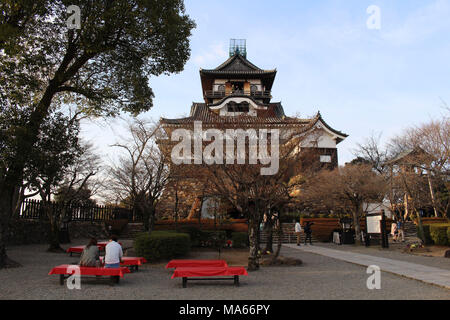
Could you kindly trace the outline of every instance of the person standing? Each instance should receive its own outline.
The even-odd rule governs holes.
[[[391,232],[392,238],[394,242],[397,240],[398,229],[397,228],[397,222],[395,221],[393,221],[391,225]]]
[[[305,246],[309,238],[310,245],[312,245],[312,231],[311,227],[314,223],[307,221],[305,227],[304,226],[305,238]]]
[[[122,261],[123,253],[121,245],[118,242],[117,236],[113,235],[112,235],[109,243],[106,245],[105,250],[105,268],[119,268],[120,266],[120,262]]]
[[[297,246],[300,246],[301,240],[301,235],[302,229],[300,224],[299,221],[296,221],[295,226],[295,230],[294,230],[297,237]]]

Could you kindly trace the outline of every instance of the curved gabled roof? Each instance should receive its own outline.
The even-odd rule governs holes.
[[[265,70],[261,69],[252,63],[240,54],[235,54],[220,65],[214,69],[200,69],[200,73],[242,73],[257,74],[272,73],[276,73],[276,69],[272,70]]]
[[[321,115],[320,111],[318,111],[318,112],[314,118],[310,120],[315,124],[313,125],[315,125],[320,122],[325,128],[333,134],[337,136],[337,143],[341,142],[343,140],[348,137],[348,134],[346,134],[340,131],[334,129],[325,122]]]

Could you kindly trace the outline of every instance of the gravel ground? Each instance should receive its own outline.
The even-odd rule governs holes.
[[[149,264],[140,268],[139,272],[125,275],[120,284],[112,287],[106,280],[100,281],[83,277],[81,290],[70,290],[65,286],[59,286],[59,276],[47,275],[51,268],[60,264],[77,262],[78,257],[70,257],[66,254],[46,253],[46,245],[27,245],[29,246],[11,247],[8,252],[9,256],[22,264],[23,268],[0,270],[0,299],[165,299],[206,300],[223,299],[228,300],[257,299],[280,300],[299,299],[441,299],[450,300],[450,291],[445,289],[382,272],[382,290],[367,290],[366,285],[367,276],[365,268],[330,258],[286,248],[282,250],[283,255],[302,259],[304,263],[301,267],[263,267],[259,271],[249,273],[248,277],[241,277],[241,284],[239,288],[234,287],[232,281],[222,282],[216,281],[188,282],[188,289],[181,288],[181,279],[170,279],[171,272],[164,269],[165,263]],[[216,258],[217,253],[201,252],[197,254],[196,258]]]
[[[401,251],[399,244],[390,245],[390,247],[384,249],[379,246],[372,246],[368,248],[364,246],[346,245],[336,245],[332,243],[322,243],[314,245],[325,247],[330,249],[341,250],[351,252],[386,258],[408,262],[420,264],[427,266],[450,270],[450,259],[443,257],[432,257],[409,254]]]

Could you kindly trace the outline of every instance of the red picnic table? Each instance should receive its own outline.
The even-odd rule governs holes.
[[[125,273],[130,273],[130,270],[126,267],[113,268],[95,267],[82,267],[78,265],[73,265],[63,264],[65,265],[60,265],[53,268],[49,273],[50,276],[56,274],[60,275],[60,284],[63,285],[65,279],[72,275],[76,273],[76,269],[80,271],[80,275],[99,276],[110,276],[113,283],[119,283],[119,279],[123,277]]]
[[[141,257],[122,257],[122,262],[119,264],[122,266],[131,266],[136,271],[138,271],[138,267],[148,262],[147,261],[145,258]],[[100,257],[100,260],[103,265],[103,263],[104,257]]]
[[[80,246],[75,246],[71,247],[66,250],[67,253],[71,253],[70,254],[71,257],[73,253],[77,253],[81,254],[86,246],[84,245]],[[98,241],[97,246],[99,249],[100,250],[104,250],[106,246],[109,242],[99,242]],[[122,243],[119,242],[119,243],[122,247]]]
[[[166,265],[166,269],[172,268],[185,267],[226,267],[228,266],[225,260],[172,260]]]
[[[188,279],[191,280],[234,280],[234,284],[239,287],[239,276],[244,275],[248,276],[247,270],[243,267],[230,267],[177,267],[172,275],[172,279],[182,277],[182,284],[183,288],[186,288]],[[221,276],[231,276],[231,278],[216,278]],[[203,278],[196,278],[201,277]]]

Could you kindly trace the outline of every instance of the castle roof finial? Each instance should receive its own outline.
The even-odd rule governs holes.
[[[246,39],[230,39],[229,56],[231,57],[235,55],[242,55],[245,59],[247,55],[246,48]]]

